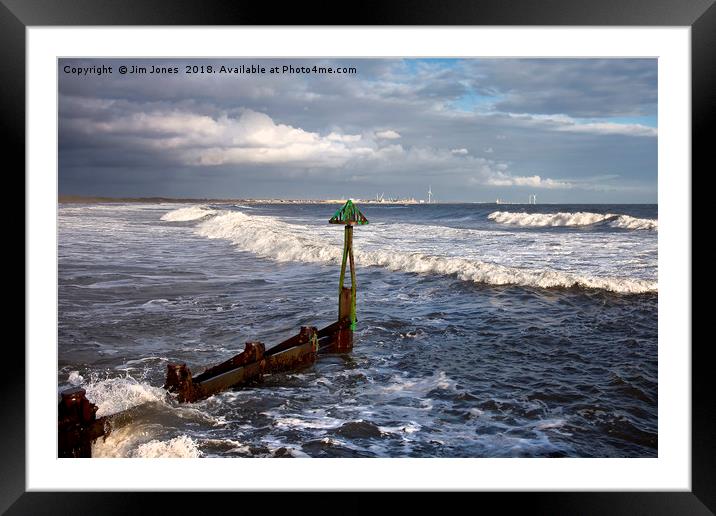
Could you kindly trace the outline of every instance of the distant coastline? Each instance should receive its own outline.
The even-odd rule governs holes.
[[[248,204],[343,204],[348,199],[240,199],[186,198],[154,197],[112,197],[68,195],[58,195],[59,204],[69,204],[73,203],[82,204],[113,203],[145,203],[149,204],[170,203],[184,204],[188,203],[195,204],[235,204],[239,203]],[[352,199],[363,204],[424,204],[411,199],[403,200],[378,201],[370,199]]]
[[[217,204],[234,204],[238,203],[253,204],[340,204],[345,202],[345,199],[327,200],[285,199],[239,199],[193,198],[148,197],[114,197],[92,196],[66,195],[58,195],[58,203],[63,204],[77,203],[84,204],[109,203],[146,203],[150,204],[169,203],[185,204],[189,203],[196,204],[208,203]]]
[[[112,203],[133,203],[156,204],[164,203],[183,204],[330,204],[337,205],[345,203],[347,199],[252,199],[182,198],[160,197],[115,197],[68,195],[58,195],[58,204],[89,204]],[[383,200],[352,198],[356,203],[365,204],[398,205],[414,205],[439,204],[443,205],[458,204],[493,204],[499,206],[514,205],[518,206],[529,205],[534,206],[541,205],[545,206],[554,205],[578,205],[582,206],[595,205],[657,205],[657,203],[568,203],[542,202],[535,204],[524,202],[496,201],[432,201],[432,203],[421,202],[413,199]]]

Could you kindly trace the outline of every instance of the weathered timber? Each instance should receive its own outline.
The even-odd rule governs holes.
[[[354,322],[352,318],[352,308],[353,290],[349,287],[342,287],[339,299],[339,321],[343,321],[344,323],[335,335],[334,341],[331,347],[331,351],[337,353],[344,353],[352,351],[353,345],[353,326]]]
[[[238,367],[260,361],[263,357],[265,353],[265,347],[263,343],[259,342],[247,342],[243,352],[216,366],[208,368],[202,373],[193,379],[194,382],[202,382],[206,379],[216,376],[234,369]]]
[[[231,388],[241,386],[261,379],[264,373],[275,373],[299,369],[315,362],[318,349],[318,330],[314,327],[302,327],[299,334],[290,338],[267,351],[261,342],[247,342],[243,352],[216,366],[210,367],[194,378],[186,364],[169,364],[164,388],[176,394],[179,402],[193,402]]]
[[[79,387],[66,390],[62,392],[58,408],[58,458],[91,458],[92,443],[97,439],[109,435],[111,428],[107,417],[96,418],[98,407],[86,399],[86,391]]]
[[[199,383],[194,383],[196,399],[203,398],[234,387],[244,385],[260,379],[263,372],[264,362],[265,361],[261,360],[253,363],[244,365],[204,380]]]
[[[192,402],[202,397],[202,393],[197,389],[193,382],[191,371],[186,364],[167,364],[167,377],[163,388],[172,393],[176,393],[179,402]]]
[[[298,342],[296,346],[284,350],[269,354],[265,359],[265,373],[276,373],[299,369],[307,366],[315,362],[318,351],[318,330],[314,327],[302,327],[298,337]]]
[[[301,339],[301,332],[300,334],[295,335],[266,351],[265,356],[270,356],[281,352],[287,350],[300,344],[304,343]]]
[[[336,353],[336,347],[339,337],[339,332],[342,330],[350,330],[350,319],[346,319],[340,320],[318,331],[319,354],[328,353]]]
[[[164,388],[173,393],[177,394],[178,402],[193,402],[231,387],[238,384],[245,384],[252,380],[259,379],[263,371],[262,364],[265,346],[259,342],[247,342],[243,352],[216,366],[209,368],[195,378],[193,378],[190,370],[186,364],[167,364],[167,377]]]

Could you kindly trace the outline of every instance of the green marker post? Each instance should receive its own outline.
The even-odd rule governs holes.
[[[342,262],[339,283],[339,321],[346,317],[350,317],[350,343],[339,347],[346,348],[352,348],[352,333],[355,329],[357,320],[356,313],[356,280],[354,258],[352,246],[353,236],[353,226],[358,225],[365,225],[369,223],[367,219],[353,203],[350,199],[333,216],[328,222],[332,224],[341,224],[345,225],[344,236],[344,244]],[[349,263],[351,277],[350,298],[346,299],[347,290],[344,286],[346,267]]]

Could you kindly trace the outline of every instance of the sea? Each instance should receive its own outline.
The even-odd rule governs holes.
[[[208,203],[203,204],[147,203],[60,204],[58,211],[58,391],[80,385],[98,408],[97,416],[116,415],[111,434],[93,443],[93,457],[658,457],[657,406],[658,207],[654,205],[460,204],[357,204],[370,223],[354,229],[358,321],[351,354],[321,356],[315,364],[300,371],[265,376],[258,385],[227,391],[195,403],[181,404],[162,388],[169,363],[187,363],[194,375],[243,351],[245,341],[261,341],[269,348],[296,333],[301,326],[322,327],[336,321],[344,228],[327,222],[340,205],[313,203]]]

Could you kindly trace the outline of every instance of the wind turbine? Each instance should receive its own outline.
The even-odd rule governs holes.
[[[428,195],[428,204],[432,203],[431,202],[431,199],[433,194],[431,190],[431,186],[429,186]]]

